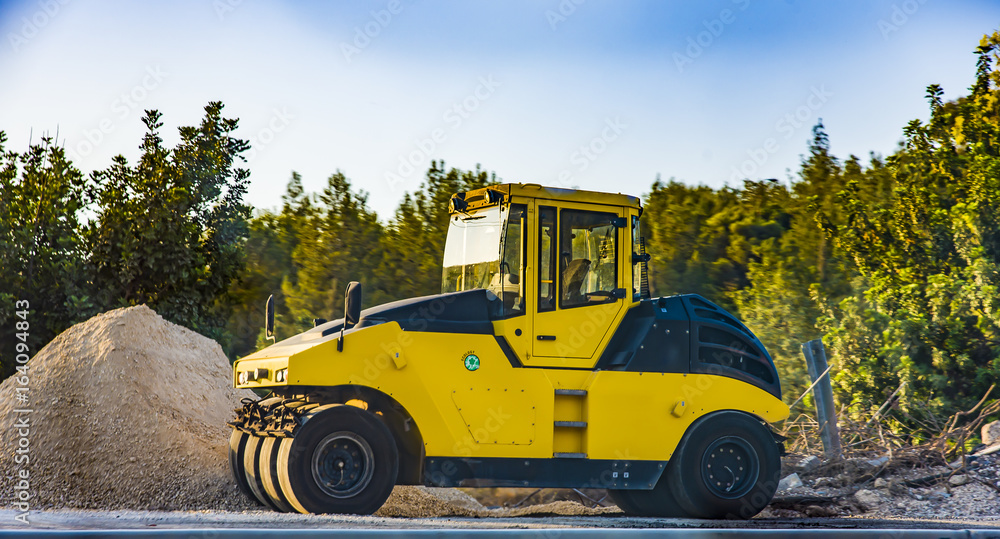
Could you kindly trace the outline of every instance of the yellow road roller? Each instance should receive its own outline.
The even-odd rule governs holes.
[[[626,514],[700,518],[751,518],[769,504],[778,484],[783,440],[770,425],[788,417],[774,363],[757,337],[733,315],[697,294],[650,298],[645,272],[648,259],[640,236],[641,201],[634,196],[505,183],[454,195],[449,202],[450,220],[443,262],[441,294],[403,300],[361,310],[361,285],[348,285],[345,318],[326,322],[234,362],[234,387],[269,391],[263,399],[245,401],[231,424],[230,465],[241,491],[268,507],[286,512],[371,514],[384,503],[394,486],[585,488],[606,489]],[[268,305],[268,332],[273,331],[273,306]]]

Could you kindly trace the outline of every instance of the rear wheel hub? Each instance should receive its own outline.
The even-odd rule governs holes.
[[[751,444],[739,436],[728,436],[717,439],[709,445],[703,456],[701,473],[704,483],[711,492],[720,498],[733,499],[741,497],[750,491],[756,483],[759,473],[759,459],[757,453]]]

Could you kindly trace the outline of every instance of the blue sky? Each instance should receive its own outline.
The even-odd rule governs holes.
[[[369,194],[371,206],[388,219],[405,191],[417,190],[430,158],[467,170],[480,164],[503,179],[643,195],[657,176],[713,186],[795,174],[813,124],[822,117],[837,156],[892,153],[908,120],[927,117],[924,89],[930,82],[943,85],[948,99],[964,94],[975,73],[974,49],[981,35],[1000,27],[1000,3],[983,1],[902,0],[824,2],[741,0],[686,2],[571,0],[304,2],[217,0],[162,2],[85,2],[78,0],[0,1],[0,125],[14,150],[25,150],[30,134],[56,133],[82,171],[105,168],[117,153],[134,160],[143,131],[142,109],[157,108],[164,114],[164,138],[176,143],[176,127],[197,123],[207,101],[223,100],[228,115],[241,118],[240,135],[252,141],[250,204],[275,208],[293,169],[301,173],[308,190],[319,190],[338,168]]]

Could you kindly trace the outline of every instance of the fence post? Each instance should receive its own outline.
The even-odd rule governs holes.
[[[806,360],[808,371],[811,379],[814,383],[822,376],[823,380],[815,384],[814,393],[821,438],[823,444],[825,456],[829,458],[840,457],[842,450],[832,390],[824,346],[821,339],[816,339],[802,344],[802,350]]]

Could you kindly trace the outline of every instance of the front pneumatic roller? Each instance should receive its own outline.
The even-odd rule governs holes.
[[[259,503],[250,487],[245,475],[244,462],[246,445],[251,435],[240,430],[234,429],[229,442],[229,461],[231,474],[240,492],[254,502]]]
[[[261,483],[264,493],[275,507],[282,512],[295,512],[294,508],[290,505],[280,488],[278,469],[278,452],[282,438],[269,437],[264,439],[261,445],[258,463]]]
[[[277,454],[276,468],[280,489],[288,503],[293,509],[303,513],[331,513],[372,514],[387,500],[395,484],[399,465],[396,444],[390,431],[376,416],[362,409],[347,405],[329,405],[316,408],[302,418],[302,425],[296,431],[294,437],[281,439]]]
[[[243,466],[245,479],[250,489],[255,500],[273,510],[279,511],[281,510],[272,500],[268,495],[265,489],[263,481],[261,462],[261,454],[265,438],[254,436],[250,436],[247,442],[244,452],[244,462]]]

